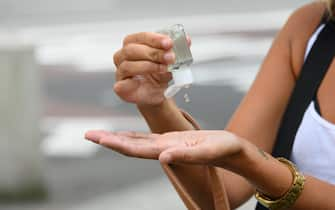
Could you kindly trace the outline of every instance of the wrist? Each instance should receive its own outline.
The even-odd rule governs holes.
[[[249,170],[249,166],[254,165],[255,163],[250,152],[251,148],[249,147],[254,147],[253,145],[243,138],[237,137],[241,143],[241,148],[239,152],[228,157],[224,162],[224,168],[225,168],[233,172],[242,176],[248,175],[247,174]]]
[[[181,111],[172,99],[166,99],[162,104],[156,105],[136,105],[149,126],[152,132],[157,133],[164,133],[168,132],[175,131],[194,130],[193,126],[186,119]]]
[[[270,198],[262,193],[258,191],[256,191],[255,197],[262,205],[270,209],[275,210],[284,209],[288,209],[294,205],[294,204],[301,194],[304,188],[305,178],[298,170],[294,164],[290,161],[284,158],[277,158],[277,160],[288,167],[292,174],[293,180],[292,184],[289,190],[283,195],[282,196],[275,199]]]
[[[238,174],[246,179],[259,191],[268,196],[272,198],[278,198],[284,195],[290,187],[292,183],[292,175],[290,170],[284,165],[270,155],[246,140],[242,140],[242,148],[239,154],[233,157],[229,160],[228,169],[237,174]]]
[[[164,108],[169,107],[167,106],[171,106],[172,102],[172,99],[164,99],[161,103],[157,104],[136,104],[137,108],[142,112],[156,112],[164,110]]]

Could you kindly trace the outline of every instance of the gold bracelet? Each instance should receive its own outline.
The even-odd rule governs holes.
[[[274,200],[273,200],[265,195],[257,191],[256,192],[255,196],[258,201],[265,207],[270,209],[271,210],[276,210],[287,209],[291,207],[299,197],[304,187],[305,182],[306,180],[304,176],[300,173],[295,165],[290,161],[284,158],[277,158],[281,163],[285,164],[289,168],[292,173],[293,177],[294,177],[293,182],[290,188],[281,198]]]

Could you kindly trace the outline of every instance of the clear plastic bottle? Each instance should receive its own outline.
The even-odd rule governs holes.
[[[164,95],[168,98],[172,97],[183,88],[190,86],[193,82],[193,76],[191,71],[190,66],[193,62],[192,54],[188,45],[186,36],[183,25],[177,24],[159,31],[157,32],[159,33],[167,35],[172,39],[173,43],[173,48],[172,50],[175,54],[175,63],[168,66],[168,70],[172,73],[174,84],[168,87]]]

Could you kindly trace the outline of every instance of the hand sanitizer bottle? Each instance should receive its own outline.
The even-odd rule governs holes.
[[[173,43],[173,48],[172,50],[175,54],[175,63],[168,66],[168,70],[172,73],[174,84],[173,84],[167,88],[164,94],[166,98],[171,98],[184,87],[189,87],[193,82],[193,76],[191,71],[190,66],[193,62],[193,58],[190,49],[188,45],[186,36],[183,25],[177,24],[157,32],[159,33],[167,35],[172,39]]]

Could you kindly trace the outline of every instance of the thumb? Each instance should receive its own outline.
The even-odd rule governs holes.
[[[170,164],[170,163],[189,164],[207,164],[209,161],[208,157],[209,155],[206,148],[204,148],[199,145],[195,145],[197,146],[187,147],[173,147],[168,149],[164,151],[160,154],[159,159],[161,163]]]
[[[189,47],[191,47],[192,43],[191,37],[188,35],[186,37],[187,42]]]
[[[134,98],[130,97],[134,94],[129,94],[135,92],[138,87],[139,87],[140,83],[137,79],[133,78],[129,78],[129,79],[122,80],[115,83],[113,88],[116,94],[127,101],[132,102],[134,101]]]

